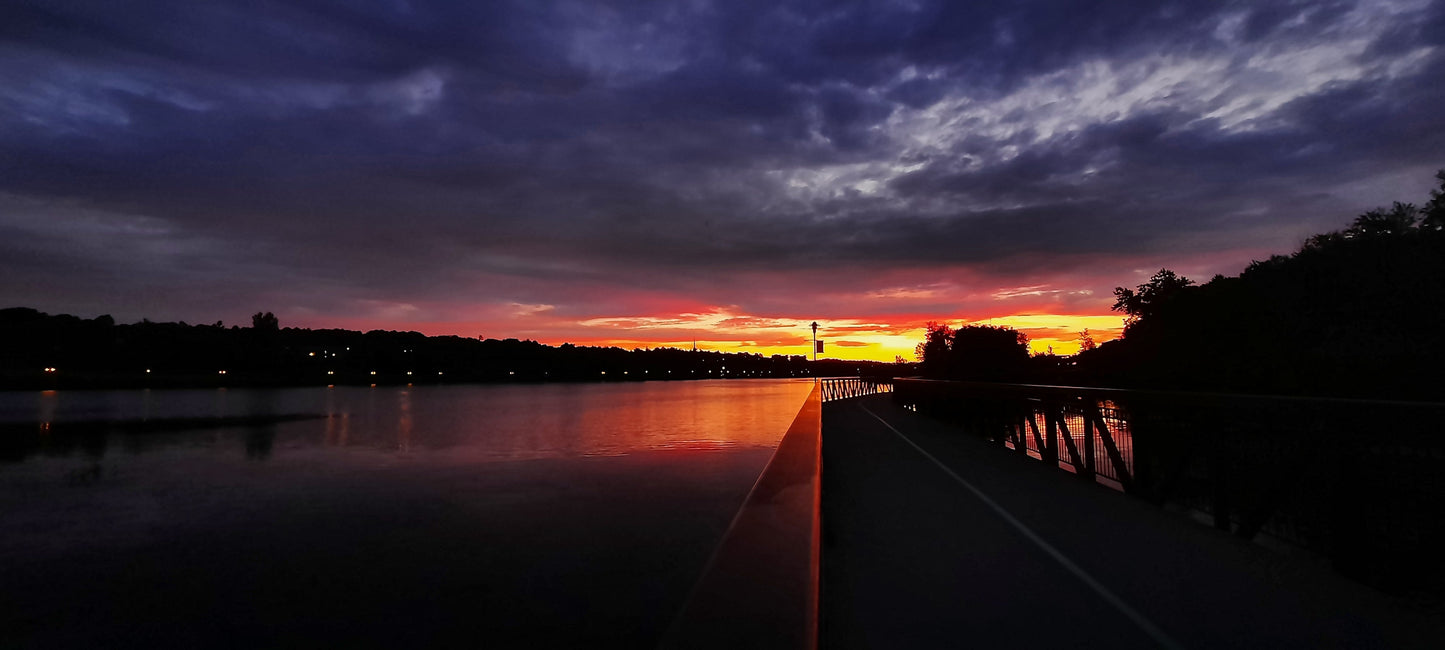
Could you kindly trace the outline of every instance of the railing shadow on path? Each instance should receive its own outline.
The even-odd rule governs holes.
[[[1212,525],[1242,538],[1274,540],[1325,557],[1343,574],[1389,591],[1439,591],[1445,580],[1445,558],[1440,553],[1445,533],[1439,513],[1445,502],[1445,438],[1439,435],[1445,404],[1338,399],[1256,396],[898,379],[891,386],[895,402],[1024,455],[1160,505],[1172,504],[1202,513]]]
[[[959,426],[898,405],[891,394],[830,401],[824,408],[822,645],[832,648],[915,647],[1184,647],[1439,648],[1445,639],[1440,604],[1418,594],[1386,594],[1335,574],[1310,554],[1254,544],[1203,524],[1184,510],[1159,507],[1023,457],[994,440],[962,433]]]

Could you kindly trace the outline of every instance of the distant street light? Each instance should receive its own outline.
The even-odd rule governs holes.
[[[811,323],[811,327],[813,336],[813,360],[816,362],[819,349],[817,338],[818,323],[815,321]]]

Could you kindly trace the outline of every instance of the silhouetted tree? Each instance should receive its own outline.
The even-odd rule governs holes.
[[[917,345],[915,351],[921,366],[921,371],[925,376],[936,377],[947,377],[950,373],[950,356],[949,352],[953,339],[953,331],[948,325],[931,321],[926,324],[926,331],[925,340]]]
[[[252,327],[257,330],[262,331],[275,331],[279,330],[279,319],[270,311],[264,313],[258,312],[252,316]]]
[[[1438,232],[1445,230],[1445,169],[1436,172],[1436,178],[1439,183],[1439,188],[1430,190],[1431,200],[1424,205],[1422,211],[1423,216],[1419,226],[1420,230]]]
[[[1445,173],[1435,175],[1442,182],[1423,207],[1403,202],[1361,213],[1347,228],[1309,237],[1297,252],[1251,263],[1238,277],[1217,276],[1200,287],[1164,270],[1136,290],[1116,289],[1115,309],[1130,316],[1124,337],[1078,356],[1079,376],[1089,381],[1116,385],[1251,392],[1437,399],[1445,390],[1441,369],[1445,364],[1445,352],[1432,344],[1445,311],[1445,228],[1439,226],[1445,218]]]
[[[1445,169],[1435,174],[1438,184],[1424,205],[1401,202],[1362,213],[1346,228],[1309,237],[1296,252],[1253,262],[1236,278],[1218,274],[1201,286],[1165,268],[1135,288],[1116,287],[1113,309],[1127,315],[1124,337],[1096,345],[1086,330],[1080,333],[1080,353],[1067,363],[1050,354],[1032,356],[1028,377],[1046,381],[1149,388],[1440,400],[1445,393],[1445,348],[1433,345],[1445,316],[1445,191]],[[928,376],[967,377],[983,367],[963,354],[972,335],[930,324],[928,337],[918,348]],[[996,376],[1019,376],[1006,371]],[[1006,339],[995,348],[1006,349]]]
[[[1023,379],[1027,373],[1029,357],[1027,336],[1011,328],[985,325],[968,325],[954,330],[949,350],[953,376],[960,379],[980,381],[1018,381]]]
[[[1139,285],[1133,290],[1118,286],[1113,290],[1117,300],[1111,309],[1127,314],[1126,329],[1143,319],[1157,313],[1163,305],[1174,299],[1184,289],[1193,284],[1191,280],[1165,268],[1156,273],[1147,283]]]
[[[945,324],[930,321],[926,326],[925,340],[917,345],[916,352],[921,363],[921,373],[926,377],[983,381],[1017,381],[1029,374],[1028,338],[1012,328],[983,325],[969,325],[954,329]]]
[[[1351,227],[1345,231],[1345,238],[1399,235],[1409,233],[1415,227],[1420,215],[1419,209],[1415,205],[1396,201],[1390,210],[1378,209],[1369,211],[1356,218]]]

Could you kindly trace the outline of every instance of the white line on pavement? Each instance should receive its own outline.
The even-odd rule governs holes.
[[[1173,650],[1182,650],[1183,646],[1171,638],[1168,634],[1115,594],[991,498],[951,469],[882,418],[861,404],[858,406],[936,465],[975,496],[1027,539],[1071,573],[1163,647]]]

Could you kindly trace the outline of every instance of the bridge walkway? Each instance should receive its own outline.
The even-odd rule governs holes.
[[[1186,513],[1167,511],[1028,460],[897,406],[887,394],[832,401],[823,406],[821,646],[825,648],[954,647],[1262,648],[1267,647],[1355,648],[1444,647],[1445,633],[1425,609],[1347,581],[1314,561],[1246,542],[1190,519]]]

